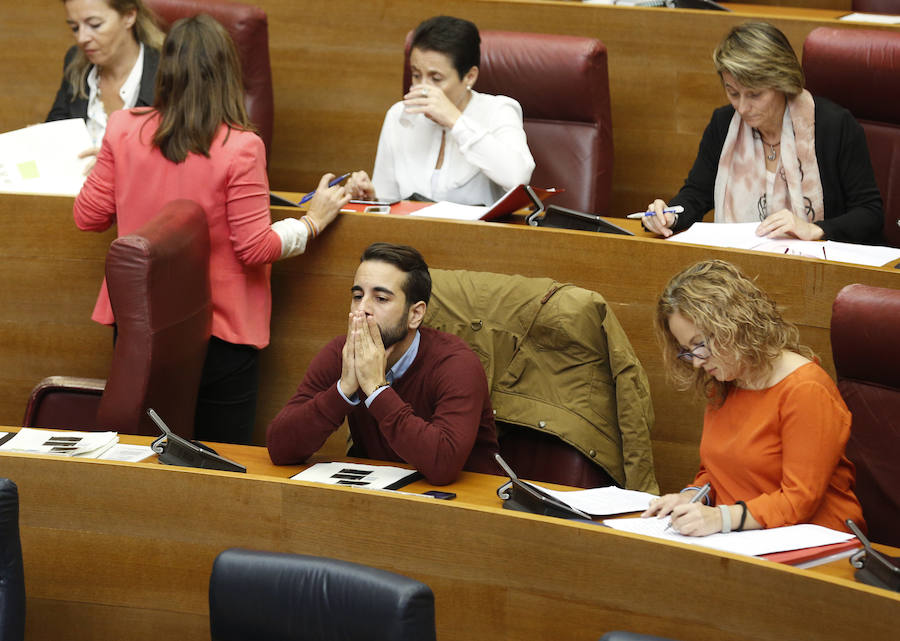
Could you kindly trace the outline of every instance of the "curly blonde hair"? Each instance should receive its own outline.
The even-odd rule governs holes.
[[[799,343],[799,332],[795,325],[784,320],[772,299],[734,265],[723,260],[706,260],[687,268],[671,279],[658,300],[655,321],[657,339],[662,349],[663,360],[667,375],[682,390],[693,389],[699,397],[718,406],[722,404],[733,385],[731,381],[719,381],[709,376],[706,371],[678,358],[681,347],[669,329],[668,319],[676,312],[692,322],[706,338],[706,345],[712,356],[733,362],[751,379],[763,378],[771,373],[775,359],[786,349],[810,358],[814,357],[812,350]]]

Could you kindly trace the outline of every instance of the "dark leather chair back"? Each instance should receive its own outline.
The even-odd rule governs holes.
[[[97,414],[97,426],[129,434],[159,435],[159,430],[146,414],[147,407],[153,407],[173,430],[188,438],[192,436],[197,395],[211,329],[212,315],[209,274],[209,233],[205,213],[196,202],[178,199],[165,205],[160,213],[136,233],[118,238],[111,244],[106,261],[106,278],[112,308],[117,322],[118,334],[107,384]]]
[[[536,164],[531,183],[538,187],[562,187],[566,192],[553,197],[553,204],[604,215],[608,213],[612,186],[613,146],[606,47],[599,40],[574,36],[498,31],[481,31],[481,62],[475,89],[481,93],[505,95],[518,101],[522,107],[528,144]],[[407,35],[403,93],[410,87],[409,49],[412,36],[411,32]]]
[[[856,468],[856,494],[860,501],[868,528],[869,538],[878,542],[900,547],[900,411],[900,291],[854,284],[841,289],[834,302],[831,324],[831,342],[839,390],[853,416],[851,433],[846,452]]]
[[[806,86],[813,95],[826,97],[848,109],[864,128],[876,180],[883,198],[885,215],[884,232],[888,244],[900,248],[900,107],[900,33],[886,30],[862,30],[821,27],[810,32],[804,43],[802,64],[806,78]]]
[[[0,478],[0,641],[20,641],[24,640],[26,602],[22,551],[19,532],[19,502],[17,486],[10,479]]]
[[[267,15],[262,9],[251,5],[225,0],[145,0],[146,5],[163,21],[165,30],[178,19],[205,13],[219,21],[231,35],[241,60],[245,95],[244,102],[251,122],[256,126],[269,154],[273,135],[274,103],[269,51]]]
[[[556,436],[511,425],[498,425],[500,453],[520,478],[541,480],[541,481],[585,488],[605,487],[615,485],[615,481],[600,467],[594,464],[585,455]]]
[[[883,14],[894,15],[900,14],[900,0],[853,0],[852,4],[852,8],[854,12]]]
[[[85,378],[68,376],[50,376],[39,382],[33,389],[29,398],[22,424],[27,427],[80,430],[91,430],[95,428],[97,411],[106,383],[104,379]]]
[[[241,549],[230,549],[221,553],[214,562],[209,589],[211,638],[218,641],[435,641],[434,594],[427,585],[401,575],[344,561],[303,555],[271,553]]]

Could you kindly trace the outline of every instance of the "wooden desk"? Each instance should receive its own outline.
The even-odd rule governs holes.
[[[850,10],[850,0],[768,0],[806,5],[802,8],[731,3],[734,13],[723,12],[588,5],[577,2],[545,2],[541,0],[460,0],[452,5],[452,14],[473,20],[480,28],[597,37],[607,45],[615,157],[611,214],[618,215],[641,208],[657,196],[667,199],[677,192],[692,165],[703,130],[714,108],[727,103],[711,61],[711,51],[732,26],[753,19],[767,19],[785,32],[799,55],[806,35],[817,26],[900,30],[898,26],[877,26],[836,22],[838,16]],[[311,189],[323,173],[372,168],[380,128],[387,108],[402,96],[403,45],[406,33],[423,19],[449,11],[444,0],[392,0],[388,2],[360,2],[356,0],[254,0],[268,13],[269,41],[275,101],[273,146],[268,164],[272,186],[283,189]],[[0,55],[5,62],[8,91],[0,95],[0,132],[44,120],[60,84],[63,55],[72,42],[60,2],[6,2],[3,9],[4,29],[0,30]]]
[[[656,420],[651,437],[657,477],[664,492],[676,490],[692,479],[697,467],[702,405],[670,387],[664,376],[652,322],[657,296],[673,273],[703,258],[722,258],[735,262],[778,301],[786,318],[799,326],[802,340],[816,351],[826,369],[833,374],[829,331],[832,301],[842,286],[855,282],[900,289],[900,270],[854,266],[805,258],[673,244],[660,240],[477,222],[470,223],[361,214],[344,214],[312,244],[305,255],[275,264],[272,277],[273,305],[271,346],[262,352],[256,439],[261,444],[265,427],[295,391],[311,359],[331,338],[345,331],[349,286],[363,249],[371,242],[382,240],[417,246],[431,266],[447,269],[469,269],[554,278],[602,293],[618,316],[649,376]],[[89,320],[104,271],[105,252],[113,235],[78,232],[71,220],[71,198],[0,195],[0,269],[5,283],[0,289],[0,403],[0,425],[20,422],[31,387],[47,375],[106,377],[112,346],[110,330]],[[337,438],[328,454],[340,457],[346,445]],[[274,216],[293,215],[297,210],[277,208]]]
[[[336,557],[398,572],[429,583],[436,595],[438,638],[444,640],[593,640],[609,629],[623,628],[696,641],[717,640],[849,639],[894,640],[900,596],[840,577],[623,533],[602,527],[502,510],[493,492],[502,478],[466,473],[453,488],[460,498],[446,501],[286,481],[297,467],[271,468],[260,449],[221,445],[220,453],[248,464],[253,473],[247,475],[162,466],[154,463],[129,464],[0,453],[0,470],[20,486],[20,521],[27,585],[27,639],[143,641],[208,639],[208,580],[214,556],[231,546]],[[418,482],[413,492],[430,487]]]

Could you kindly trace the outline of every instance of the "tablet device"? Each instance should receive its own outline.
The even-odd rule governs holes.
[[[197,442],[190,441],[174,433],[152,408],[148,408],[147,413],[164,434],[151,443],[151,447],[158,455],[159,461],[163,464],[246,473],[246,468],[242,465],[218,455],[214,450]]]
[[[282,197],[276,194],[270,192],[270,206],[280,206],[299,207],[299,204],[295,202]]]
[[[552,228],[567,229],[625,235],[633,236],[633,233],[606,220],[597,215],[578,211],[550,204],[545,210],[543,216],[529,222],[535,226]]]
[[[563,518],[591,520],[591,516],[562,502],[532,485],[520,480],[498,452],[494,458],[510,479],[510,482],[498,489],[498,496],[504,499],[503,508]]]

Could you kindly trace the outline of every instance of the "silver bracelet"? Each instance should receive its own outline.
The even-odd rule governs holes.
[[[722,525],[721,532],[726,534],[732,531],[732,523],[730,511],[729,506],[725,505],[720,505],[716,507],[718,507],[720,511],[722,518]]]
[[[684,488],[678,493],[685,493],[683,492],[694,490],[692,491],[699,492],[701,489],[701,487],[695,486],[688,486]],[[710,503],[709,493],[702,499],[704,505],[709,505]]]

